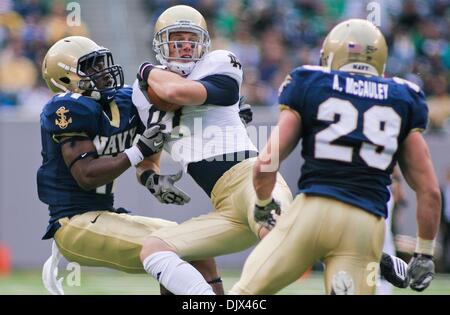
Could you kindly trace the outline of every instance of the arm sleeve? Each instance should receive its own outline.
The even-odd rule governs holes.
[[[199,80],[198,81],[204,86],[207,91],[207,98],[204,104],[209,104],[223,106],[229,106],[233,105],[237,103],[239,99],[239,86],[235,79],[234,79],[226,75],[217,74],[219,75],[211,75],[206,77]]]

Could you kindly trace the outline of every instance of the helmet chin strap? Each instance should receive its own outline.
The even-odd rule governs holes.
[[[106,91],[102,92],[95,90],[93,91],[92,91],[88,97],[93,99],[96,101],[104,103],[108,103],[111,102],[116,94],[117,91],[113,90]]]
[[[83,95],[92,99],[96,101],[100,101],[105,99],[107,100],[111,99],[111,95],[114,95],[115,93],[116,92],[107,93],[103,93],[97,90],[85,91],[95,86],[94,85],[92,82],[88,84],[90,85],[84,88],[79,86],[80,89],[84,90]]]

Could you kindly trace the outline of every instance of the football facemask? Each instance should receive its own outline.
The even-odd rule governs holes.
[[[77,74],[80,78],[78,85],[79,89],[85,91],[85,95],[89,96],[97,100],[103,99],[108,101],[114,96],[117,90],[123,87],[124,83],[124,77],[122,67],[114,64],[111,52],[107,49],[104,49],[95,51],[82,57],[78,60],[77,70]]]

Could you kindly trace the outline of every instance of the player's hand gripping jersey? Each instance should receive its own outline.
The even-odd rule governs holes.
[[[305,66],[296,69],[288,76],[281,90],[280,104],[296,111],[301,116],[303,145],[302,154],[305,161],[298,184],[300,191],[309,194],[328,196],[359,207],[377,215],[387,217],[386,206],[389,199],[389,193],[387,189],[391,182],[390,175],[396,162],[401,143],[411,131],[426,129],[428,111],[423,94],[415,84],[399,78],[386,79],[380,77],[359,75],[340,71],[326,71],[319,67]]]
[[[131,102],[131,87],[118,90],[113,101],[106,105],[107,110],[103,110],[101,103],[75,93],[56,94],[45,106],[40,119],[41,128],[43,164],[37,174],[39,200],[49,205],[50,215],[50,221],[49,234],[45,237],[51,237],[51,225],[60,218],[95,210],[113,210],[113,182],[90,191],[83,190],[77,183],[63,159],[60,140],[67,137],[88,139],[93,141],[99,156],[115,155],[132,146],[135,137],[143,131],[144,127],[140,120],[136,109]]]
[[[133,103],[137,106],[141,120],[148,126],[154,123],[161,123],[166,125],[165,132],[171,132],[171,140],[166,143],[165,148],[175,161],[179,161],[186,168],[189,163],[199,161],[229,153],[249,151],[258,151],[247,135],[246,129],[239,116],[239,98],[232,101],[227,105],[204,104],[200,106],[185,106],[173,113],[160,111],[150,105],[139,88],[137,80],[133,86]],[[216,76],[226,76],[234,80],[240,89],[242,81],[242,66],[231,51],[218,50],[209,53],[201,60],[197,62],[195,68],[186,78],[192,80],[198,80],[207,85],[210,80],[220,79]]]

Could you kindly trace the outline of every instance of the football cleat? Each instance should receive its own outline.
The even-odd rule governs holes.
[[[401,288],[407,288],[409,283],[409,278],[407,272],[408,264],[404,261],[398,257],[387,254],[383,252],[382,257],[380,263],[380,271],[381,275],[390,283],[396,287]]]

